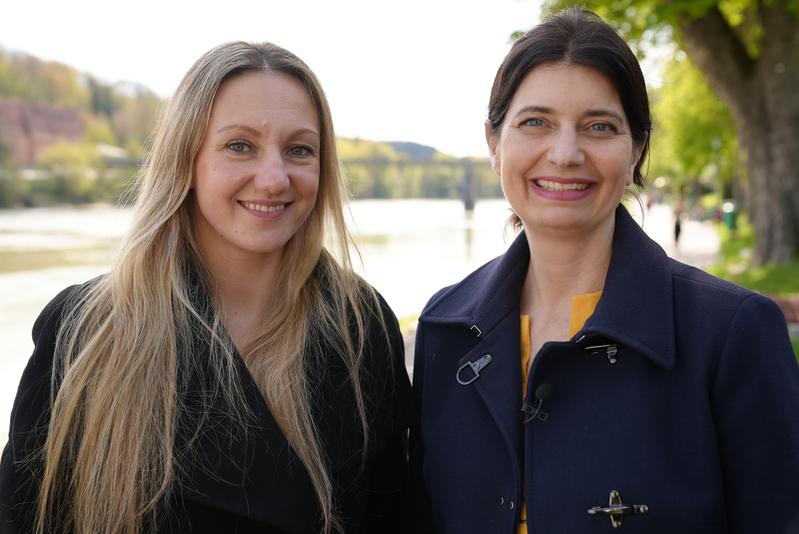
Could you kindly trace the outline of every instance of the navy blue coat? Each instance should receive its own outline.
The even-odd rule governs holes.
[[[483,266],[456,285],[441,290],[428,303],[419,320],[413,384],[423,419],[412,440],[411,459],[415,480],[417,532],[510,534],[515,532],[523,484],[527,504],[529,533],[596,533],[613,531],[609,515],[588,515],[588,508],[609,506],[610,491],[617,490],[623,504],[648,506],[648,514],[623,517],[623,533],[778,533],[799,531],[799,370],[790,345],[783,315],[773,301],[673,260],[619,207],[616,213],[613,254],[600,302],[580,332],[567,342],[546,342],[534,360],[527,387],[529,406],[538,407],[535,393],[541,384],[550,384],[550,396],[541,402],[539,415],[523,426],[519,326],[521,288],[530,259],[526,236],[520,235],[505,254]]]

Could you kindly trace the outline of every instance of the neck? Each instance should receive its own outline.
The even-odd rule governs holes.
[[[560,309],[570,309],[572,297],[576,295],[598,291],[603,288],[612,253],[612,242],[615,220],[612,216],[603,224],[589,232],[575,233],[567,233],[549,230],[543,231],[525,228],[530,252],[530,262],[524,284],[521,306],[523,312],[535,314],[535,310]]]
[[[242,252],[230,254],[228,250],[224,256],[211,250],[202,250],[205,265],[213,281],[214,293],[221,306],[220,314],[223,322],[233,342],[241,350],[250,339],[269,308],[282,254],[255,255]]]

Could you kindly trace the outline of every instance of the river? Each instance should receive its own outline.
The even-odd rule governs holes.
[[[481,200],[472,214],[465,213],[461,202],[454,200],[366,200],[352,202],[350,227],[361,251],[361,261],[355,256],[355,268],[381,292],[400,319],[410,324],[430,296],[441,287],[455,282],[481,264],[502,253],[514,236],[505,224],[509,211],[506,201],[498,200]],[[5,443],[10,413],[20,376],[33,348],[30,333],[34,321],[44,305],[62,288],[91,278],[106,271],[113,258],[115,248],[130,223],[131,210],[102,206],[84,208],[49,208],[0,211],[0,337],[3,347],[0,362],[0,448]],[[686,226],[681,244],[683,259],[701,265],[713,254],[711,231],[697,224]],[[655,206],[646,219],[645,229],[671,253],[676,253],[670,242],[670,210],[665,206]],[[703,232],[707,239],[695,241]]]

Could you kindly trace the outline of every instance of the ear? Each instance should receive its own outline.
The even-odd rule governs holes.
[[[634,178],[634,172],[635,168],[639,161],[641,157],[643,149],[643,144],[633,147],[633,151],[630,165],[626,174],[625,183],[626,187],[632,185]]]
[[[488,146],[491,165],[492,169],[497,176],[500,176],[501,162],[497,154],[498,135],[493,133],[490,121],[486,120],[484,124],[486,141]]]

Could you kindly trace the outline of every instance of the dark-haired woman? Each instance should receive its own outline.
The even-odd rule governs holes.
[[[492,90],[485,132],[492,161],[521,232],[505,254],[432,297],[419,319],[413,383],[423,419],[411,446],[416,496],[416,532],[495,534],[609,532],[613,527],[640,533],[783,533],[799,524],[799,372],[780,309],[770,300],[670,259],[639,227],[620,203],[626,186],[643,184],[641,169],[647,153],[651,124],[645,84],[639,65],[625,42],[593,13],[571,9],[550,18],[517,41],[498,70]]]

